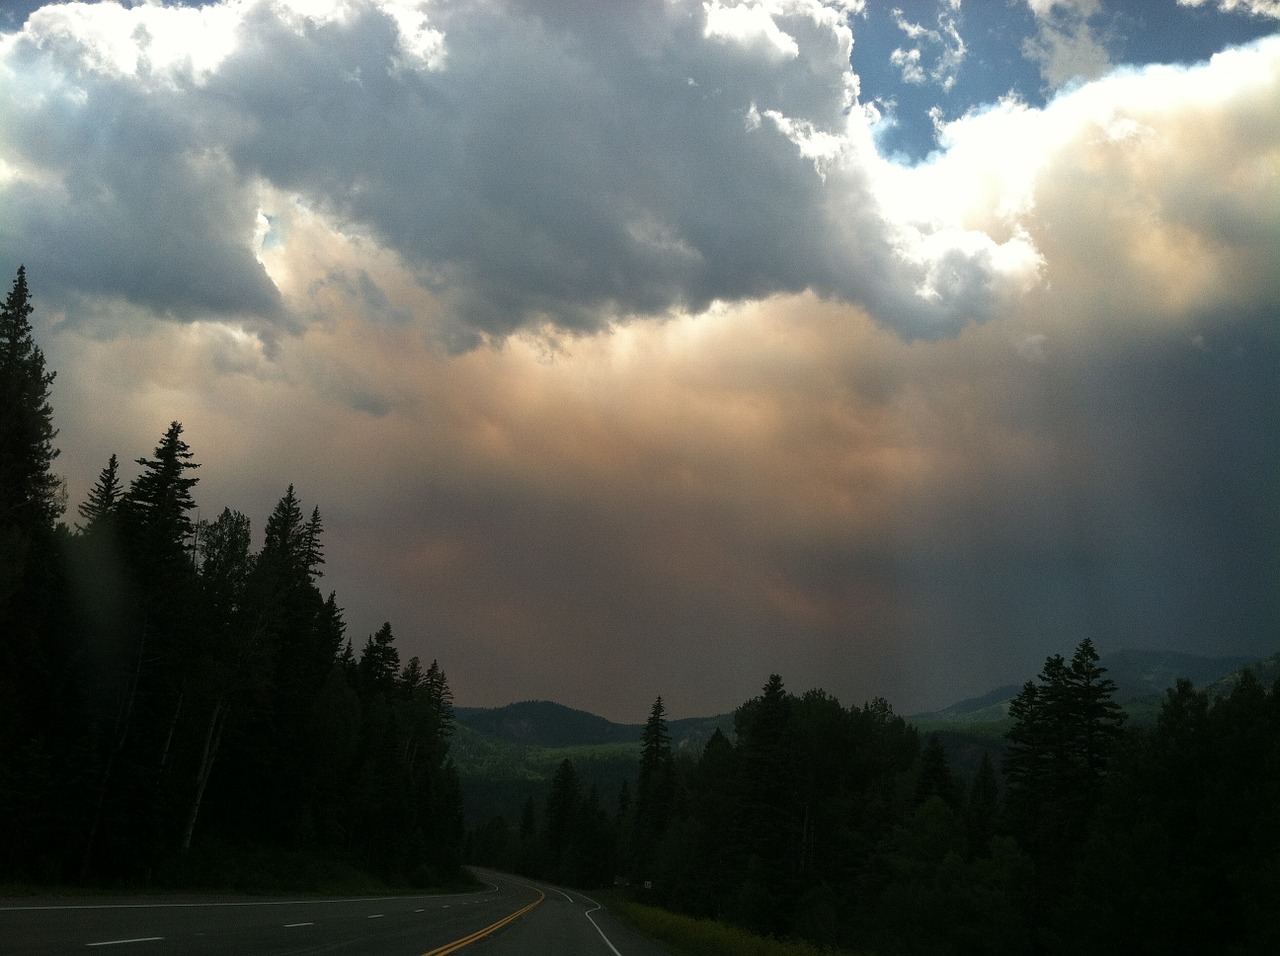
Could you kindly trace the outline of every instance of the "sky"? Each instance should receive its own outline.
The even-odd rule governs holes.
[[[205,4],[18,2],[0,9],[0,273],[26,266],[36,335],[56,376],[52,394],[70,520],[112,453],[128,479],[176,419],[198,460],[200,517],[239,509],[260,529],[287,486],[324,517],[325,591],[336,590],[354,646],[390,620],[403,658],[439,659],[459,704],[482,707],[542,698],[637,723],[661,694],[672,717],[724,713],[755,694],[775,671],[794,693],[820,686],[852,706],[882,695],[901,713],[925,711],[1036,675],[1046,657],[1091,636],[1100,650],[1160,648],[1205,655],[1274,654],[1280,633],[1280,4],[1277,0],[900,0],[633,0],[222,0]]]

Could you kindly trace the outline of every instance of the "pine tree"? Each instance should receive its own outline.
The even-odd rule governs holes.
[[[746,867],[733,918],[747,927],[760,932],[775,933],[781,929],[782,902],[790,892],[798,871],[803,822],[797,791],[797,743],[793,719],[793,699],[785,690],[780,675],[772,674],[759,696],[742,705],[734,715],[740,757],[738,803],[735,822],[737,850]]]
[[[1067,689],[1076,726],[1069,744],[1073,760],[1092,794],[1106,773],[1111,752],[1126,718],[1122,708],[1112,699],[1117,686],[1105,673],[1091,639],[1085,638],[1074,653],[1066,680]]]
[[[1048,658],[1036,684],[1028,682],[1009,706],[1014,725],[1005,736],[1008,742],[1003,764],[1007,783],[1006,805],[1010,829],[1037,867],[1037,890],[1042,900],[1054,900],[1063,892],[1097,803],[1111,748],[1119,734],[1125,716],[1111,699],[1114,689],[1089,639],[1085,639],[1077,648],[1070,665],[1058,654]]]
[[[937,735],[931,733],[920,758],[920,773],[917,783],[915,799],[917,804],[922,804],[932,797],[939,797],[952,809],[956,808],[958,801],[958,795],[947,755]]]
[[[303,530],[303,551],[304,565],[310,578],[314,579],[323,576],[320,566],[325,563],[324,555],[320,540],[323,529],[319,507],[315,506]]]
[[[389,622],[384,622],[377,632],[369,636],[360,656],[358,667],[361,685],[366,695],[373,694],[382,694],[388,697],[393,696],[400,666],[399,654],[394,644],[394,636]]]
[[[107,464],[100,473],[98,480],[90,491],[86,501],[79,505],[78,513],[85,522],[84,526],[76,525],[80,531],[88,533],[105,524],[114,522],[121,499],[123,490],[118,478],[118,457],[112,453]]]
[[[986,856],[989,852],[991,839],[994,835],[999,808],[999,790],[994,767],[990,754],[984,750],[980,764],[970,787],[966,809],[966,818],[970,856]]]
[[[63,509],[62,481],[50,469],[60,451],[52,445],[58,433],[53,424],[49,392],[56,373],[46,370],[44,354],[34,340],[29,319],[33,311],[24,268],[20,266],[11,291],[0,308],[0,529],[13,528],[28,536],[39,530],[50,530]]]
[[[655,851],[670,821],[673,792],[673,780],[671,742],[665,718],[665,709],[660,695],[654,702],[642,735],[642,747],[635,802],[635,821],[632,837],[632,863],[638,877],[648,878]]]
[[[290,483],[285,494],[273,510],[267,521],[262,555],[265,563],[278,570],[281,577],[290,578],[306,572],[308,543],[300,505],[294,491],[294,486]]]
[[[120,505],[122,522],[144,571],[163,577],[178,572],[189,572],[195,570],[191,552],[195,528],[190,513],[196,506],[191,492],[199,479],[186,473],[200,467],[183,437],[183,426],[175,420],[170,425],[156,448],[153,459],[141,458],[136,460],[143,470],[132,482]]]
[[[573,853],[576,834],[574,829],[578,818],[581,795],[580,785],[573,763],[566,757],[555,771],[546,803],[546,844],[550,877],[562,881],[569,875],[567,865]]]

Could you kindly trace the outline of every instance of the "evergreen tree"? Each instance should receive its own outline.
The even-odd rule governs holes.
[[[132,482],[120,505],[122,523],[142,572],[152,579],[148,582],[155,587],[165,587],[165,579],[173,575],[193,572],[192,547],[194,540],[194,524],[189,513],[196,508],[191,492],[199,479],[186,473],[200,467],[183,437],[183,426],[175,420],[170,425],[155,450],[153,459],[141,458],[136,460],[143,470]]]
[[[78,513],[85,522],[83,526],[77,526],[82,532],[89,533],[100,527],[114,522],[122,494],[122,487],[118,479],[118,457],[113,453],[86,499],[78,508]]]
[[[362,687],[366,695],[381,694],[389,697],[394,694],[400,663],[399,654],[394,644],[394,636],[389,622],[384,622],[378,631],[368,637],[359,659],[358,670]]]
[[[0,876],[37,874],[41,879],[56,881],[80,838],[79,809],[72,801],[84,786],[84,762],[67,754],[81,740],[80,705],[75,676],[79,647],[58,620],[74,608],[67,592],[54,524],[65,504],[60,479],[50,470],[57,453],[49,394],[54,373],[46,370],[44,355],[33,338],[30,317],[33,312],[24,269],[20,267],[9,295],[0,306],[0,848]]]
[[[323,526],[318,505],[313,510],[303,530],[303,562],[309,576],[313,580],[324,575],[319,569],[325,562],[323,551],[320,540],[323,532]]]
[[[34,341],[30,320],[33,310],[24,269],[20,265],[11,290],[0,309],[0,491],[0,531],[10,529],[27,536],[42,530],[50,530],[63,509],[61,481],[50,469],[60,451],[52,445],[58,433],[54,427],[49,392],[56,373],[46,370],[43,352]]]
[[[632,865],[639,879],[650,879],[655,851],[670,821],[673,787],[671,741],[665,718],[665,709],[660,695],[654,702],[642,735],[641,758],[635,800],[635,819],[632,835]]]
[[[1116,687],[1113,681],[1106,677],[1091,639],[1085,638],[1075,650],[1066,679],[1066,688],[1074,721],[1074,731],[1069,742],[1073,762],[1082,776],[1090,796],[1094,796],[1101,781],[1107,772],[1110,755],[1126,718],[1121,708],[1113,699]]]
[[[578,820],[581,788],[574,766],[566,757],[555,771],[546,803],[545,815],[546,825],[545,831],[548,869],[547,875],[552,879],[564,882],[570,875],[572,858],[576,848],[576,837],[575,826]]]
[[[920,805],[932,797],[940,797],[952,810],[956,809],[958,802],[958,795],[947,755],[936,734],[930,734],[920,758],[920,772],[917,782],[915,800]]]
[[[307,531],[303,523],[301,508],[293,487],[290,483],[285,494],[277,504],[267,521],[262,557],[283,578],[295,578],[306,572],[309,546],[314,546],[308,539]]]
[[[1120,733],[1124,715],[1111,699],[1115,684],[1105,678],[1091,641],[1086,638],[1077,648],[1070,665],[1058,654],[1048,658],[1036,684],[1028,682],[1009,706],[1014,724],[1006,735],[1007,745],[1003,765],[1007,782],[1006,805],[1010,829],[1036,867],[1038,899],[1045,912],[1065,892],[1097,802],[1111,750]]]
[[[737,851],[744,862],[746,875],[732,910],[735,921],[759,932],[776,933],[782,929],[783,906],[798,873],[803,817],[798,808],[796,746],[793,722],[793,701],[784,688],[780,675],[772,674],[759,696],[740,706],[734,717],[741,759],[737,812],[735,816]]]
[[[992,838],[995,834],[999,808],[999,789],[993,762],[989,754],[985,750],[970,787],[966,809],[966,818],[970,856],[984,856],[988,854]]]

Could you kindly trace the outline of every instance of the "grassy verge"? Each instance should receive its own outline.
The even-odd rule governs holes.
[[[854,956],[846,952],[822,948],[808,943],[783,941],[753,935],[739,928],[707,919],[699,919],[672,913],[666,910],[637,903],[620,892],[609,890],[590,894],[622,921],[641,933],[661,943],[680,956]]]

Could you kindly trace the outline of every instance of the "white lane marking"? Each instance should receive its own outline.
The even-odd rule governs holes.
[[[419,908],[415,910],[415,913],[421,913],[425,911],[423,908]],[[448,903],[447,905],[446,903],[444,908],[448,908]]]
[[[615,956],[622,956],[619,951],[608,938],[592,916],[593,913],[602,909],[602,905],[584,894],[580,894],[584,900],[594,905],[593,909],[589,910],[584,913],[603,940]],[[572,903],[576,902],[570,894],[557,887],[550,887]]]
[[[297,923],[284,924],[284,928],[294,928],[298,927],[311,926],[316,924],[313,922],[295,922]]]
[[[402,900],[407,897],[374,897],[336,899],[282,900],[181,902],[121,904],[53,904],[18,906],[0,906],[0,912],[61,910],[132,909],[167,908],[281,906],[376,902]]]
[[[366,916],[366,919],[384,918],[385,914],[380,913],[376,914],[371,914]]]
[[[143,938],[136,938],[86,943],[86,947],[94,947],[118,945],[125,944],[154,941],[162,941],[164,937],[147,937]]]
[[[592,913],[598,911],[602,908],[601,904],[584,895],[584,899],[594,904],[593,910],[588,910],[585,914],[615,956],[621,956],[619,950],[614,946],[594,919]]]

